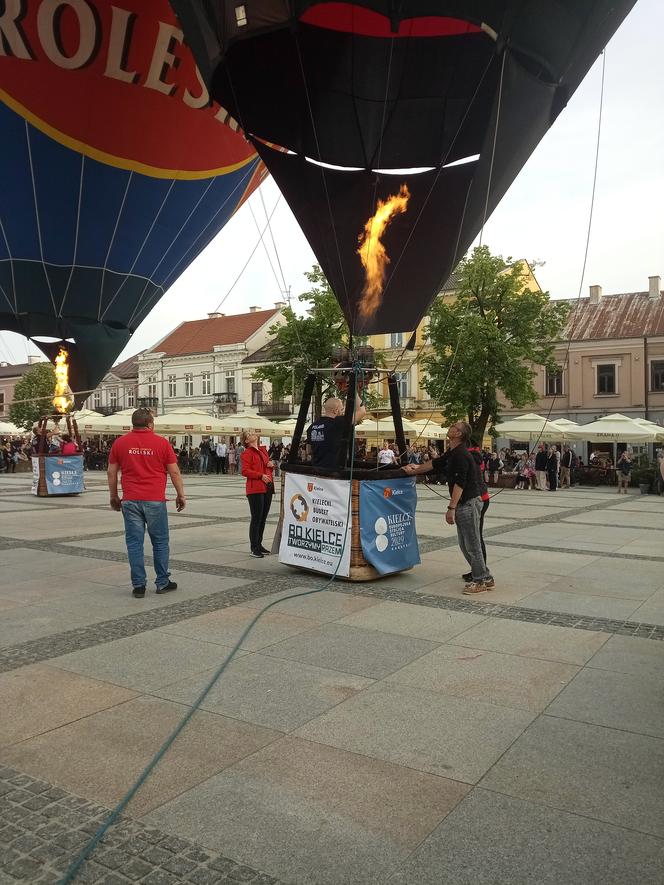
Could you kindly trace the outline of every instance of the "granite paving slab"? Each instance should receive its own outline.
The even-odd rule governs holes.
[[[102,616],[80,609],[73,611],[63,608],[57,601],[50,603],[43,603],[15,606],[4,612],[0,624],[0,648],[6,648],[24,642],[41,638],[64,630],[87,625],[102,620]]]
[[[187,711],[182,705],[151,697],[141,697],[88,716],[52,731],[0,750],[0,761],[92,800],[111,806],[119,801]],[[280,736],[278,732],[206,712],[197,712],[160,764],[127,808],[128,815],[139,816],[173,798]]]
[[[283,731],[290,731],[342,702],[373,683],[371,679],[291,661],[267,657],[259,654],[249,654],[242,658],[234,660],[202,703],[202,709]],[[190,705],[213,674],[207,672],[192,678],[174,682],[155,691],[158,696]]]
[[[453,644],[462,646],[573,664],[583,665],[601,648],[608,638],[607,634],[589,631],[580,631],[565,627],[488,619],[483,623],[468,630],[454,638]]]
[[[463,612],[455,612],[443,610],[428,610],[418,606],[395,602],[383,602],[363,611],[346,616],[339,623],[350,626],[366,628],[389,634],[397,634],[440,642],[444,642],[473,626],[482,622],[484,617]],[[427,586],[427,593],[433,592]]]
[[[2,712],[0,716],[0,746],[5,746],[60,727],[70,722],[98,711],[128,701],[136,696],[136,692],[79,675],[41,665],[35,665],[0,674],[0,697],[2,701]]]
[[[656,675],[618,673],[611,671],[586,668],[577,675],[571,683],[552,703],[547,712],[552,715],[664,738],[664,692],[662,672]]]
[[[541,715],[481,780],[481,787],[509,795],[664,838],[664,791],[652,787],[661,782],[661,773],[664,768],[664,743],[661,739],[589,724]]]
[[[387,881],[391,885],[535,885],[618,885],[655,883],[660,881],[664,862],[664,844],[658,839],[555,809],[475,789],[418,848]]]
[[[51,666],[79,673],[111,683],[147,692],[219,665],[231,649],[220,645],[188,639],[153,630],[53,658],[50,662]]]
[[[577,666],[454,646],[444,645],[390,675],[387,681],[471,699],[537,712],[542,710],[563,690],[579,671]]]
[[[627,599],[614,596],[610,597],[555,590],[550,586],[529,596],[523,603],[527,607],[545,611],[562,612],[584,616],[624,620],[630,618],[640,605],[640,601],[635,599]]]
[[[240,640],[246,628],[257,615],[257,610],[236,606],[196,617],[162,628],[164,633],[225,645],[230,647]],[[242,650],[256,651],[279,642],[284,639],[317,627],[319,622],[311,618],[296,617],[270,610],[261,617],[249,635],[242,639]]]
[[[587,664],[588,667],[646,676],[660,677],[664,669],[664,644],[651,642],[637,637],[612,636]]]
[[[378,601],[363,597],[356,597],[326,589],[322,592],[284,601],[273,608],[273,612],[304,618],[310,618],[319,622],[333,621],[378,605]],[[258,597],[243,604],[245,608],[261,609],[266,605],[279,599],[291,595],[292,589],[280,592]]]
[[[376,679],[381,679],[413,660],[436,648],[436,643],[411,637],[381,632],[333,623],[328,623],[264,649],[264,654]]]
[[[476,783],[532,721],[533,714],[523,711],[407,686],[384,682],[367,689],[297,730],[297,736],[468,783]]]
[[[258,752],[147,816],[149,823],[199,841],[240,861],[249,862],[299,885],[326,885],[382,883],[395,863],[403,859],[441,821],[469,790],[463,784],[295,738],[287,737]]]

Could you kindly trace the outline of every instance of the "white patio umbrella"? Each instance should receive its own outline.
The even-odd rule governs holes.
[[[601,418],[588,424],[581,425],[576,429],[566,430],[566,437],[572,439],[593,441],[646,443],[655,441],[656,433],[651,429],[640,424],[635,420],[618,412]]]
[[[87,419],[82,422],[77,421],[80,433],[85,436],[98,434],[121,435],[132,429],[131,418],[135,408],[128,408],[107,416],[101,415]]]
[[[255,413],[249,412],[239,412],[235,414],[224,415],[218,419],[223,429],[214,432],[238,435],[245,431],[255,431],[258,435],[268,437],[277,437],[282,435],[279,424]]]
[[[356,437],[364,438],[381,439],[390,438],[394,439],[396,435],[392,416],[376,419],[366,418],[360,423],[355,426],[355,433]],[[406,418],[402,419],[404,434],[412,439],[420,435],[420,428]]]
[[[13,423],[9,422],[0,421],[0,435],[4,436],[7,435],[21,435],[22,431],[19,430]]]
[[[570,428],[571,429],[576,429],[580,426],[578,423],[566,418],[557,418],[552,420],[551,422],[564,429]]]
[[[413,425],[418,428],[418,434],[421,439],[428,439],[443,440],[447,438],[448,430],[432,421],[427,419],[419,419],[412,422]]]
[[[499,436],[521,442],[556,442],[567,438],[567,431],[555,423],[542,416],[532,413],[528,413],[495,425],[494,429]]]
[[[276,422],[276,424],[283,437],[292,437],[297,423],[297,419],[293,418],[282,421]],[[310,422],[306,421],[305,424],[305,431]]]
[[[202,410],[191,407],[183,407],[155,417],[154,424],[156,432],[161,433],[199,434],[204,435],[226,433],[225,426],[222,420],[217,418]]]
[[[656,435],[656,442],[664,442],[664,427],[657,424],[646,419],[636,418],[638,419],[634,419],[636,423],[642,426],[652,430]]]

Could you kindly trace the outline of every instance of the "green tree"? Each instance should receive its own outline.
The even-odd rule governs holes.
[[[448,300],[438,299],[431,309],[429,335],[434,354],[423,361],[427,375],[425,385],[429,395],[438,401],[448,420],[467,419],[477,437],[483,436],[488,422],[498,420],[499,407],[498,396],[499,390],[515,408],[521,408],[539,398],[531,380],[536,376],[532,366],[542,365],[555,370],[554,343],[559,340],[569,313],[569,303],[551,300],[548,292],[532,291],[528,288],[523,264],[492,255],[486,246],[481,246],[461,262],[458,269],[459,285],[454,297]]]
[[[269,331],[273,339],[272,363],[256,370],[253,377],[271,382],[274,400],[280,400],[286,395],[293,395],[293,402],[299,402],[308,369],[329,368],[333,365],[333,349],[338,346],[349,346],[349,329],[338,302],[319,265],[315,265],[305,275],[311,284],[311,288],[297,297],[300,302],[307,305],[305,316],[299,316],[289,307],[284,308],[285,324],[272,326]],[[321,414],[323,397],[334,393],[334,385],[329,375],[317,375],[314,393],[315,415]],[[380,400],[374,395],[368,397],[367,407],[375,407]],[[381,357],[378,353],[375,358],[380,362]],[[360,339],[355,339],[356,345],[361,343]]]
[[[29,429],[43,415],[52,411],[52,399],[54,395],[55,383],[54,367],[51,363],[43,362],[36,364],[24,374],[20,381],[16,385],[13,397],[13,401],[9,409],[9,418],[18,428]]]

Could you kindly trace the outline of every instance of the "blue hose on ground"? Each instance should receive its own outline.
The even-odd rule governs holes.
[[[230,664],[245,640],[261,617],[271,608],[285,601],[323,592],[334,582],[339,570],[347,542],[348,533],[346,529],[338,563],[328,581],[321,588],[294,593],[271,602],[258,612],[245,628],[227,656],[217,669],[188,711],[142,771],[138,778],[100,826],[96,832],[68,867],[58,885],[69,885],[75,878],[86,861],[149,777],[180,734],[185,728],[206,697]],[[352,483],[355,455],[355,426],[353,423],[348,502],[346,518],[346,528],[350,521],[352,498]],[[356,366],[355,371],[357,388],[358,370]]]

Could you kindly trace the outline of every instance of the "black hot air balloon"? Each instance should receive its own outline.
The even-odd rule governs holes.
[[[86,0],[80,3],[24,2],[0,4],[0,328],[35,337],[66,338],[71,359],[70,384],[74,390],[93,389],[154,305],[259,182],[264,169],[252,145],[243,137],[229,112],[211,102],[168,0]],[[53,359],[60,344],[37,343]]]
[[[358,0],[351,2],[316,0],[171,0],[211,94],[240,121],[292,208],[342,306],[352,330],[362,333],[398,331],[416,326],[444,279],[448,276],[636,0]],[[367,257],[381,265],[370,275],[365,268]],[[359,247],[371,238],[366,256]]]

